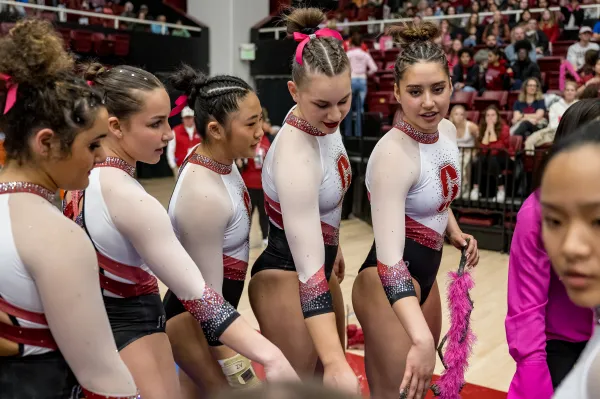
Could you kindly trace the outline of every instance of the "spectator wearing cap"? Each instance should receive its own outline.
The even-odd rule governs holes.
[[[517,53],[517,59],[511,66],[513,74],[513,79],[512,90],[519,90],[523,82],[531,78],[536,78],[539,82],[541,79],[541,72],[539,66],[529,58],[532,46],[528,40],[523,40],[516,43],[514,47]]]
[[[189,107],[185,107],[181,113],[183,123],[173,127],[174,139],[169,142],[167,148],[167,158],[169,165],[173,171],[174,175],[177,176],[178,170],[185,158],[194,147],[201,142],[201,137],[196,128],[194,117],[194,111]]]
[[[585,55],[588,50],[600,50],[600,46],[596,43],[591,42],[592,33],[592,29],[588,26],[582,26],[579,31],[579,41],[568,48],[567,57],[567,61],[578,71],[585,63]]]

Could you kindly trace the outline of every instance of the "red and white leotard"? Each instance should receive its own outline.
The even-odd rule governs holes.
[[[212,265],[197,261],[203,275],[210,286],[220,293],[223,277],[232,280],[241,281],[245,280],[249,256],[249,244],[251,204],[249,194],[237,168],[231,165],[224,165],[204,156],[196,154],[193,149],[191,154],[182,165],[176,186],[169,204],[169,214],[176,234],[181,239],[181,227],[178,222],[177,215],[177,208],[186,176],[193,173],[201,173],[204,168],[217,174],[227,192],[229,201],[226,207],[230,215],[224,227],[224,234],[222,247],[223,269],[219,270]]]
[[[44,354],[57,348],[49,329],[45,318],[43,305],[34,280],[27,269],[18,252],[13,235],[13,228],[10,214],[9,201],[13,196],[23,196],[16,191],[14,194],[8,194],[0,195],[0,310],[14,317],[16,321],[15,326],[0,324],[0,337],[4,337],[14,342],[23,343],[23,349],[22,356]],[[39,195],[43,195],[48,201],[52,201],[54,196],[50,191],[38,186],[30,185]],[[32,336],[32,332],[38,332],[41,340],[45,337],[46,346],[38,346]],[[10,339],[9,335],[16,335],[15,339]],[[24,335],[28,336],[24,339],[16,340]],[[27,333],[23,334],[22,328],[26,329]],[[19,183],[25,186],[29,183]]]
[[[314,136],[319,147],[322,176],[319,192],[319,211],[323,236],[326,245],[338,245],[343,198],[352,180],[352,172],[346,150],[343,144],[339,128],[335,133],[324,135],[303,120],[296,117],[290,111],[280,132],[285,133],[285,128],[294,127]],[[272,223],[280,229],[284,229],[279,198],[273,177],[274,160],[277,149],[278,139],[282,136],[277,135],[273,142],[263,164],[262,181],[265,196],[267,213]]]
[[[419,133],[406,123],[401,120],[395,127],[401,130],[418,143],[420,171],[417,179],[408,192],[405,202],[406,237],[432,249],[441,250],[444,241],[443,237],[448,223],[448,209],[453,199],[458,195],[461,179],[459,172],[459,152],[455,141],[445,133],[443,129],[436,135]],[[371,169],[371,158],[366,169],[365,184],[370,193]],[[444,125],[444,119],[439,125]]]

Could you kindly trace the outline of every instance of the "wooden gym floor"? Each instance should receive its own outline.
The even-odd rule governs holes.
[[[473,274],[476,285],[471,294],[475,306],[472,316],[472,325],[477,338],[466,379],[469,383],[506,392],[515,370],[515,364],[509,354],[505,336],[504,322],[506,310],[508,256],[497,252],[481,251],[479,265]],[[371,226],[357,219],[342,221],[340,233],[340,244],[344,255],[346,267],[346,276],[341,285],[345,304],[350,307],[350,323],[357,323],[351,308],[351,292],[354,279],[372,243],[373,235]],[[445,246],[440,271],[438,275],[438,282],[442,295],[442,304],[444,311],[444,321],[442,329],[442,336],[447,332],[448,326],[447,308],[445,297],[448,272],[457,269],[460,257],[459,251],[449,246]],[[141,180],[147,191],[158,199],[163,205],[167,206],[174,184],[174,179],[170,178]],[[253,219],[250,243],[250,267],[262,251],[261,243],[262,239],[258,223],[258,218],[255,212]],[[245,319],[257,328],[259,328],[248,301],[247,284],[238,309]],[[439,375],[443,368],[438,358],[435,373]],[[167,292],[165,286],[161,284],[161,293]]]

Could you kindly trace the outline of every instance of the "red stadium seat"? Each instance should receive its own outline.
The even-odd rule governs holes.
[[[508,92],[504,91],[484,91],[481,96],[475,98],[474,103],[474,110],[484,111],[489,105],[494,105],[500,109],[504,109],[506,105],[508,98]]]

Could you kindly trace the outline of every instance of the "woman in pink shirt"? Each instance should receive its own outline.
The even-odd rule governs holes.
[[[572,303],[567,294],[564,286],[552,269],[550,261],[542,242],[541,209],[536,189],[524,202],[518,214],[510,252],[508,279],[508,313],[505,321],[506,335],[510,353],[518,366],[509,388],[507,399],[550,399],[555,389],[572,368],[592,334],[594,322],[592,310],[579,307]],[[600,104],[593,99],[580,101],[569,108],[562,117],[555,136],[555,142],[575,131],[577,127],[600,116]]]
[[[356,122],[354,128],[354,135],[360,137],[362,134],[362,114],[367,91],[367,76],[372,74],[378,70],[377,66],[370,54],[361,48],[362,42],[362,38],[360,34],[353,34],[350,43],[350,47],[347,54],[351,66],[352,90],[352,109],[356,114]],[[344,133],[347,137],[352,135],[352,119],[353,112],[349,112],[344,122]]]

